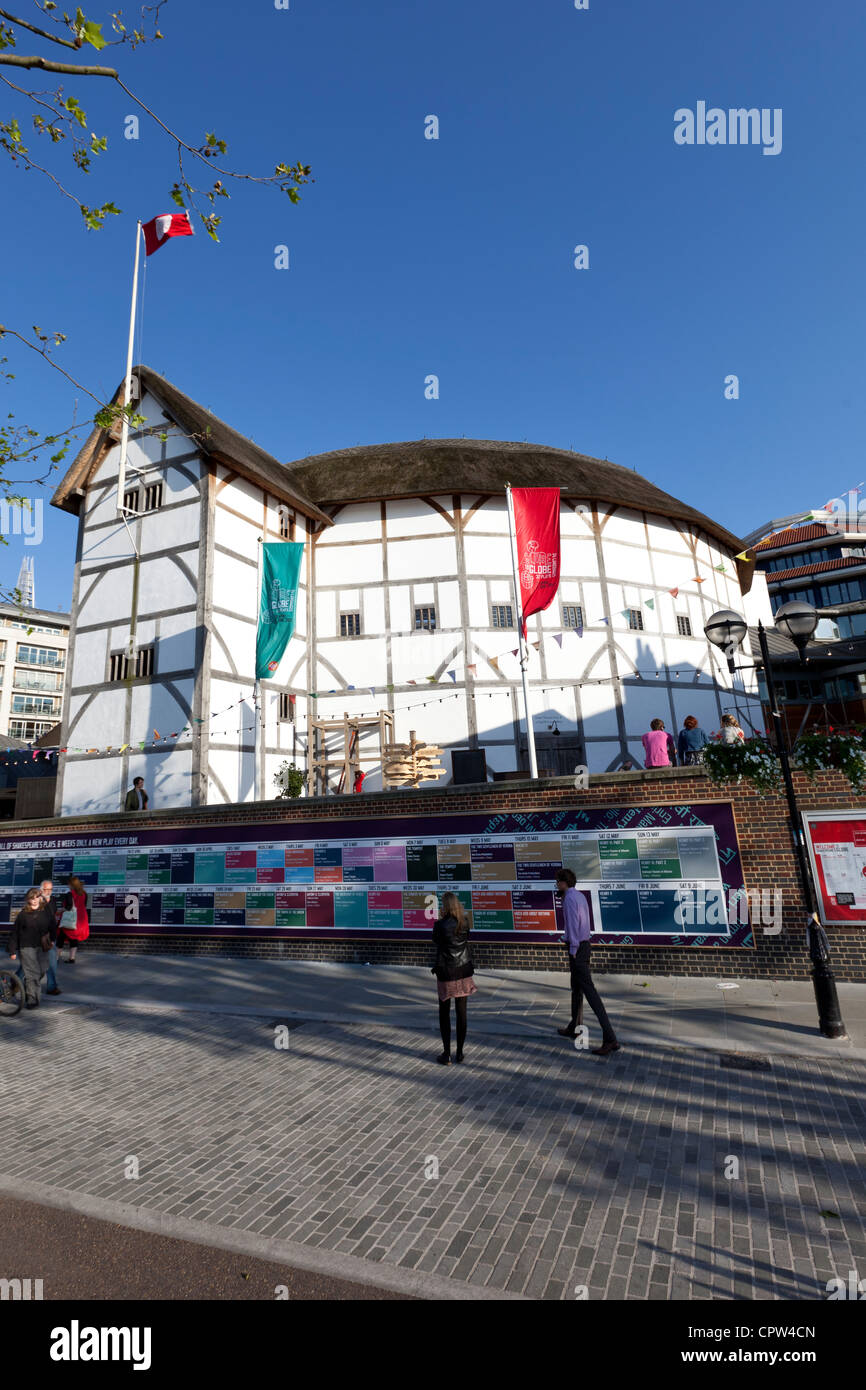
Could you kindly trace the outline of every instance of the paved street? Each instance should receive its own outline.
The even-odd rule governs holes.
[[[43,1300],[225,1300],[395,1300],[405,1295],[260,1260],[220,1249],[138,1230],[64,1210],[0,1196],[0,1260],[7,1277],[41,1278]],[[22,1273],[38,1270],[38,1275]]]
[[[254,964],[298,981],[298,969],[259,962],[136,961],[92,953],[77,975],[62,971],[63,996],[13,1020],[0,1019],[0,1102],[10,1122],[0,1134],[0,1193],[54,1203],[83,1214],[336,1278],[423,1297],[573,1298],[583,1285],[590,1299],[823,1299],[829,1278],[866,1277],[864,1067],[861,1048],[814,1038],[795,999],[792,1017],[764,1030],[767,1038],[786,1034],[761,1071],[722,1067],[729,1034],[710,1049],[687,1043],[633,1041],[612,1059],[597,1059],[549,1033],[549,1016],[562,1013],[564,978],[539,977],[536,986],[557,992],[537,1014],[485,1016],[480,997],[470,1002],[470,1041],[464,1066],[437,1067],[433,993],[422,972],[406,970],[406,1009],[389,1004],[380,1024],[340,1006],[327,1020],[301,1016],[293,1008],[234,1014],[218,988],[196,1007],[118,1007],[99,1000],[99,984],[122,971],[129,991],[136,985],[136,970],[199,977],[199,995],[214,969],[224,981],[255,975]],[[603,992],[634,1034],[639,1011],[660,1018],[667,985],[651,980],[648,991],[600,976]],[[368,1010],[369,969],[334,967],[333,1000],[352,991]],[[704,1008],[700,1028],[726,1016],[734,990]],[[275,1024],[283,1021],[288,1049],[275,1048]],[[855,985],[842,1006],[854,1018]],[[312,1014],[310,990],[298,996]]]

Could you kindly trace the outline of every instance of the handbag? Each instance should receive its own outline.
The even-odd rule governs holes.
[[[42,936],[40,940],[40,948],[45,954],[51,950],[52,944],[50,933],[46,932]]]
[[[74,906],[64,910],[59,920],[58,929],[71,933],[75,932],[77,925],[77,911]]]

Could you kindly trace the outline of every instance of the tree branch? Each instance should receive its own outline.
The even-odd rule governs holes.
[[[79,76],[102,76],[118,79],[118,74],[115,69],[96,65],[76,65],[56,62],[37,56],[20,56],[3,53],[0,57],[0,65],[11,65],[27,69],[38,68],[47,72]]]
[[[43,347],[38,347],[17,331],[0,324],[0,338],[6,335],[14,337],[46,360],[48,364],[64,376],[76,387],[94,400],[101,407],[105,404],[102,400],[67,372],[57,363],[53,361],[47,349]]]
[[[76,50],[80,48],[82,44],[56,36],[12,15],[7,11],[0,9],[0,17],[4,18],[46,39],[51,42]]]

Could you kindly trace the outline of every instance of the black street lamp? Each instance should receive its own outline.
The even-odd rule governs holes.
[[[829,943],[818,914],[818,901],[808,863],[800,815],[797,804],[790,763],[789,750],[777,697],[764,623],[758,622],[758,635],[770,709],[788,806],[789,819],[801,881],[809,913],[807,939],[812,968],[812,976],[821,1033],[828,1038],[843,1039],[847,1037],[839,1006],[835,979],[830,964]],[[735,667],[734,656],[748,630],[746,622],[732,610],[721,610],[709,618],[704,630],[709,641],[726,652],[729,671],[755,668]],[[801,655],[817,626],[818,616],[816,610],[804,602],[792,601],[778,608],[774,622],[778,631],[794,643]]]

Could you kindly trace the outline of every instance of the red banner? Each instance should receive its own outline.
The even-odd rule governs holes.
[[[526,618],[549,607],[557,592],[560,574],[560,488],[511,488],[511,495],[514,510],[523,634],[526,638]]]

